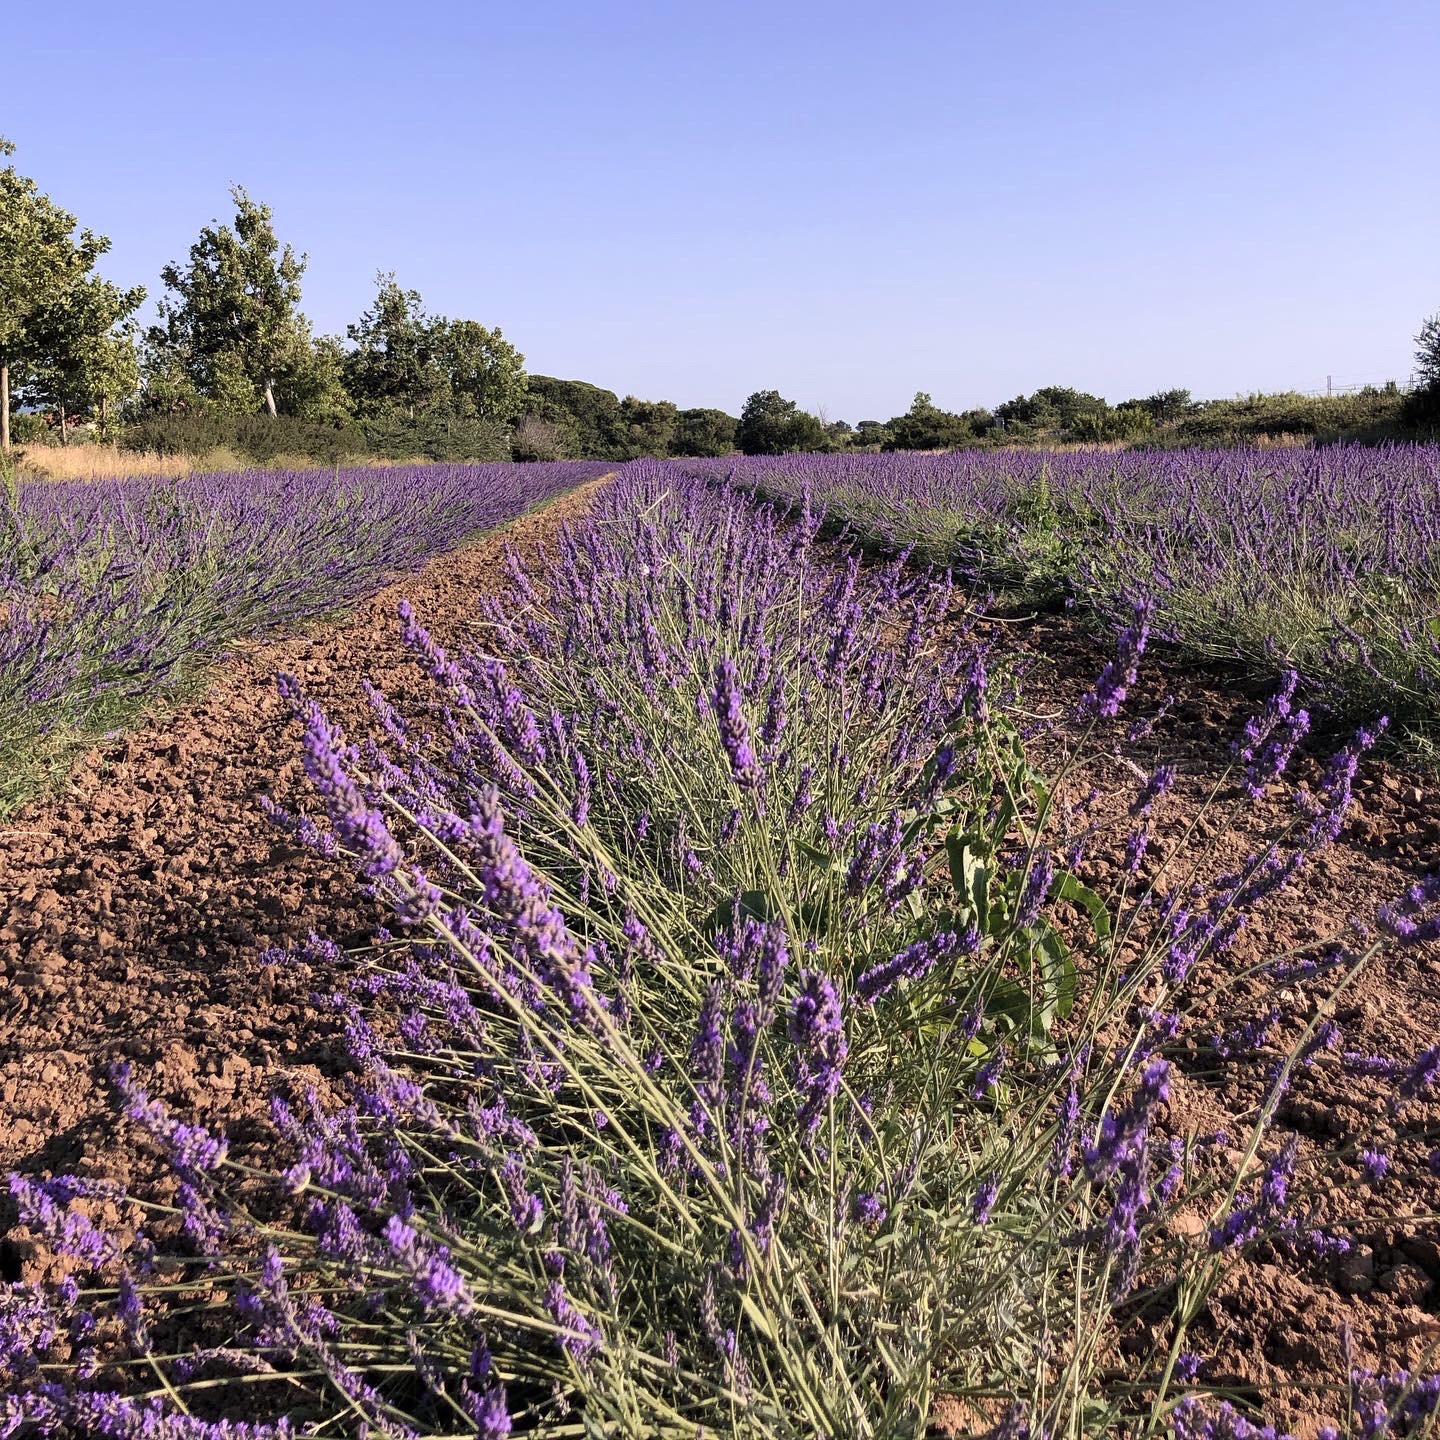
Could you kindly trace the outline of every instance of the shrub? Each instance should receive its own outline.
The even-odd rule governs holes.
[[[335,464],[368,451],[364,433],[353,426],[338,427],[282,416],[234,415],[217,412],[202,411],[184,414],[150,416],[126,425],[120,437],[121,449],[167,455],[201,456],[225,448],[255,463],[265,463],[282,454],[301,456],[322,464]]]
[[[510,459],[507,429],[494,422],[425,413],[414,419],[398,411],[333,425],[285,416],[241,415],[201,411],[187,414],[152,416],[126,425],[119,444],[127,450],[161,454],[202,456],[225,449],[254,464],[267,465],[284,456],[330,466],[367,458],[414,459],[455,462],[484,462]]]
[[[1189,445],[1227,446],[1249,444],[1270,436],[1303,436],[1327,443],[1346,441],[1373,442],[1395,437],[1404,407],[1404,396],[1396,387],[1342,395],[1258,394],[1243,398],[1202,402],[1185,413],[1173,431],[1176,441]]]
[[[21,412],[13,416],[11,422],[11,436],[13,444],[20,446],[33,444],[46,445],[54,443],[58,444],[58,433],[52,430],[47,417],[43,414],[32,412]]]
[[[511,459],[510,440],[507,426],[497,422],[445,413],[423,412],[413,419],[397,414],[376,416],[361,422],[358,427],[367,454],[394,459],[422,458],[440,462],[470,463],[502,461]]]

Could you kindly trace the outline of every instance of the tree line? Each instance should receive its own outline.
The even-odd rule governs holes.
[[[373,304],[341,336],[315,335],[300,306],[307,257],[277,237],[271,210],[235,186],[233,222],[205,226],[184,259],[163,267],[157,319],[146,327],[136,319],[147,291],[120,288],[95,272],[110,243],[79,224],[10,163],[0,170],[0,447],[12,447],[12,414],[27,438],[66,438],[77,423],[140,448],[201,451],[232,443],[260,460],[277,453],[426,455],[438,459],[613,459],[850,450],[928,450],[1047,441],[1133,442],[1217,423],[1216,411],[1177,388],[1116,404],[1068,387],[1049,386],[988,409],[947,412],[922,391],[903,415],[855,423],[825,420],[771,389],[753,392],[737,417],[713,408],[682,409],[670,401],[624,396],[583,381],[527,374],[524,356],[497,328],[428,312],[420,295],[389,273],[379,274]],[[1421,410],[1440,413],[1440,320],[1428,320],[1418,336]],[[0,158],[13,156],[14,146],[0,137]]]

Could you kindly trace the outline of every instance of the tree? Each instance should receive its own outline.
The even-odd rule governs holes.
[[[291,364],[277,377],[276,392],[286,414],[337,427],[353,417],[355,408],[344,382],[345,351],[341,340],[334,336],[321,336],[310,340],[306,326],[306,344],[297,348]]]
[[[133,314],[145,296],[142,287],[124,291],[99,276],[88,276],[75,284],[36,317],[32,325],[35,345],[34,365],[24,394],[32,402],[58,411],[61,442],[67,438],[66,416],[98,412],[103,426],[108,426],[112,404],[135,395],[139,381]]]
[[[706,408],[693,408],[679,411],[671,444],[671,454],[678,456],[701,457],[717,457],[732,453],[736,448],[737,419],[721,410]]]
[[[377,294],[374,304],[346,332],[355,347],[344,359],[345,386],[361,416],[377,416],[396,408],[410,418],[448,400],[449,384],[438,351],[437,321],[427,315],[418,291],[401,289],[393,272],[376,274]]]
[[[1416,373],[1423,389],[1440,390],[1440,312],[1426,319],[1415,338],[1416,346]]]
[[[576,455],[583,458],[624,460],[627,456],[625,427],[620,412],[620,400],[614,393],[587,382],[532,375],[529,380],[529,393],[536,400],[543,400],[568,413],[573,423],[576,440]]]
[[[928,392],[917,392],[909,411],[886,422],[888,437],[883,443],[887,450],[944,450],[962,446],[975,439],[974,430],[963,416],[937,408]]]
[[[170,296],[160,302],[160,323],[147,333],[147,366],[167,385],[182,376],[196,395],[224,410],[247,412],[262,406],[272,418],[278,414],[276,391],[281,376],[300,367],[310,346],[309,328],[298,308],[306,257],[277,242],[270,208],[252,200],[241,186],[230,190],[236,207],[235,226],[207,225],[191,249],[186,267],[173,262],[161,271]]]
[[[892,437],[888,427],[884,422],[868,419],[858,421],[852,443],[853,448],[870,450],[896,447],[889,444]]]
[[[776,454],[810,452],[822,450],[826,443],[826,434],[821,421],[815,416],[800,410],[796,402],[784,398],[776,390],[754,392],[745,402],[737,429],[737,443],[745,454]]]
[[[524,356],[496,329],[492,331],[472,320],[441,321],[437,322],[434,340],[434,354],[446,377],[453,402],[474,417],[509,425],[522,410],[527,392],[527,378],[524,368]]]
[[[84,229],[74,236],[77,220],[40,192],[36,183],[9,164],[0,170],[0,450],[10,450],[11,380],[30,381],[39,370],[68,358],[56,348],[64,340],[88,344],[97,334],[80,323],[81,316],[94,313],[81,286],[105,284],[90,275],[98,258],[109,249],[109,240]],[[115,292],[133,310],[143,297],[143,291]],[[0,136],[0,157],[14,155],[14,144]]]
[[[1141,413],[1156,424],[1168,424],[1179,420],[1196,408],[1190,390],[1186,388],[1172,388],[1156,392],[1144,398],[1133,398],[1121,402],[1114,408],[1117,415],[1124,413],[1133,417]]]
[[[620,403],[618,414],[621,442],[626,460],[645,456],[664,457],[672,453],[671,448],[678,421],[678,407],[670,401],[646,401],[627,395]]]
[[[511,437],[511,457],[520,461],[546,461],[578,457],[581,453],[580,440],[575,418],[568,410],[544,396],[532,395]]]

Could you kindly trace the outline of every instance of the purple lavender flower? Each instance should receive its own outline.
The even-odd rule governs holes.
[[[972,926],[959,935],[952,931],[945,931],[911,944],[889,959],[862,972],[856,983],[857,996],[863,1003],[873,1004],[894,989],[902,980],[919,981],[939,964],[957,955],[973,953],[980,945],[979,931]]]
[[[719,982],[713,982],[706,990],[697,1021],[696,1033],[690,1048],[690,1064],[701,1100],[709,1106],[718,1103],[724,1076],[725,1038],[724,990]]]
[[[1377,921],[1381,929],[1405,946],[1414,945],[1440,939],[1440,908],[1423,918],[1418,918],[1429,906],[1440,906],[1440,871],[1412,885],[1400,899],[1382,906],[1377,912]]]
[[[505,1157],[500,1168],[500,1180],[507,1197],[512,1221],[518,1233],[524,1235],[533,1233],[540,1228],[543,1217],[543,1205],[540,1197],[529,1190],[526,1177],[524,1161],[518,1151],[513,1151]]]
[[[1053,856],[1048,851],[1038,850],[1031,856],[1029,868],[1014,920],[1014,929],[1027,930],[1039,921],[1044,903],[1048,897],[1055,878],[1056,868]]]
[[[9,1193],[15,1202],[20,1222],[45,1236],[57,1254],[70,1257],[97,1268],[115,1258],[118,1249],[113,1238],[98,1228],[84,1215],[68,1208],[69,1201],[87,1190],[85,1182],[62,1177],[47,1181],[40,1181],[13,1173],[8,1180]]]
[[[1081,702],[1081,713],[1110,719],[1117,715],[1137,677],[1139,660],[1144,652],[1149,637],[1152,606],[1148,601],[1135,605],[1132,623],[1120,631],[1117,640],[1115,658],[1106,664],[1094,685]]]
[[[151,1100],[147,1092],[133,1080],[130,1065],[118,1061],[110,1070],[110,1079],[125,1101],[124,1114],[140,1123],[161,1145],[181,1174],[192,1175],[213,1170],[221,1164],[227,1154],[228,1142],[224,1137],[214,1137],[201,1127],[176,1121],[163,1103]]]
[[[1253,797],[1261,797],[1267,784],[1277,780],[1284,771],[1299,742],[1309,730],[1309,716],[1305,710],[1293,710],[1292,703],[1299,677],[1295,670],[1287,669],[1283,674],[1279,689],[1270,697],[1261,713],[1247,720],[1242,739],[1234,745],[1235,754],[1245,763],[1244,788]]]
[[[876,1229],[885,1221],[887,1209],[879,1196],[872,1192],[863,1192],[856,1195],[853,1202],[852,1213],[857,1222],[869,1229]]]
[[[793,1006],[788,1029],[789,1037],[795,1047],[795,1079],[802,1098],[797,1117],[804,1133],[814,1135],[828,1102],[839,1090],[843,1067],[848,1054],[841,1005],[833,984],[823,973],[814,970],[802,972],[800,992]]]
[[[977,1070],[971,1085],[971,1098],[977,1100],[984,1099],[996,1085],[1002,1073],[1007,1057],[1007,1046],[1001,1045],[996,1047],[990,1056]]]
[[[1370,1181],[1377,1183],[1383,1180],[1389,1170],[1391,1162],[1389,1157],[1382,1152],[1371,1149],[1364,1149],[1359,1152],[1358,1158],[1362,1171]]]
[[[555,1279],[547,1286],[545,1303],[553,1321],[561,1329],[555,1340],[562,1351],[579,1366],[585,1367],[603,1348],[603,1334],[595,1324],[576,1308],[559,1279]]]
[[[1222,1058],[1234,1058],[1238,1056],[1253,1056],[1266,1042],[1281,1017],[1279,1008],[1270,1008],[1258,1016],[1243,1022],[1222,1033],[1211,1036],[1211,1047]]]
[[[391,1216],[384,1229],[384,1237],[389,1246],[392,1258],[409,1276],[414,1294],[426,1311],[434,1310],[462,1313],[468,1312],[473,1305],[461,1275],[449,1261],[449,1251],[444,1247],[425,1242],[412,1227],[396,1216]]]
[[[1177,774],[1176,766],[1167,764],[1157,766],[1151,773],[1143,786],[1137,793],[1129,808],[1129,814],[1132,819],[1138,819],[1149,815],[1155,803],[1173,787]]]
[[[734,661],[727,657],[717,663],[714,673],[715,683],[711,698],[721,740],[730,761],[733,778],[742,788],[756,788],[762,780],[760,766],[751,742],[749,726],[743,707],[743,697]]]
[[[1440,1045],[1436,1045],[1422,1053],[1400,1077],[1394,1102],[1395,1107],[1415,1098],[1435,1084],[1440,1075]]]
[[[477,1389],[467,1381],[461,1386],[461,1404],[467,1417],[474,1424],[477,1440],[504,1440],[513,1430],[506,1391],[503,1384],[495,1383]]]
[[[983,1226],[989,1222],[999,1191],[998,1177],[991,1173],[981,1180],[972,1201],[972,1218],[975,1224]]]
[[[149,1334],[144,1320],[142,1296],[129,1271],[124,1269],[119,1278],[116,1311],[131,1350],[137,1354],[147,1353],[150,1348]]]
[[[1169,1064],[1161,1059],[1154,1059],[1143,1067],[1137,1089],[1127,1104],[1105,1115],[1093,1140],[1082,1148],[1086,1171],[1093,1182],[1098,1182],[1113,1174],[1122,1162],[1134,1156],[1143,1146],[1156,1108],[1169,1098]]]
[[[1287,1205],[1289,1188],[1298,1158],[1298,1140],[1291,1136],[1265,1168],[1255,1198],[1235,1207],[1219,1226],[1211,1230],[1210,1242],[1213,1249],[1236,1248],[1256,1238],[1264,1228],[1281,1221]]]

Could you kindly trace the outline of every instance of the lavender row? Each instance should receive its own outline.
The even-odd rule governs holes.
[[[1210,1396],[1208,1299],[1247,1248],[1307,1270],[1343,1259],[1358,1219],[1321,1159],[1274,1131],[1282,1105],[1319,1075],[1374,1090],[1375,1132],[1346,1165],[1395,1186],[1430,1169],[1440,1049],[1397,1059],[1350,1053],[1333,1002],[1382,951],[1440,938],[1440,883],[1423,883],[1377,915],[1375,931],[1263,962],[1288,999],[1252,1015],[1225,999],[1235,946],[1257,910],[1294,903],[1312,858],[1338,834],[1372,730],[1343,745],[1275,843],[1214,880],[1197,880],[1193,855],[1157,856],[1156,815],[1171,802],[1175,771],[1126,734],[1128,693],[1149,637],[1142,613],[1081,707],[1096,743],[1127,743],[1142,776],[1117,810],[1035,774],[1011,713],[1013,697],[943,575],[862,565],[789,517],[661,465],[631,466],[539,570],[513,565],[510,593],[482,607],[479,651],[448,655],[407,607],[397,619],[434,700],[410,718],[372,688],[373,734],[349,738],[286,676],[315,805],[274,819],[326,854],[342,853],[396,918],[332,995],[358,1076],[350,1106],[278,1102],[269,1172],[153,1101],[124,1067],[113,1076],[124,1113],[159,1144],[177,1172],[173,1203],[75,1176],[10,1183],[22,1222],[76,1267],[62,1285],[0,1291],[0,1429],[270,1440],[295,1434],[725,1436],[770,1440],[923,1435],[941,1396],[962,1396],[974,1435],[1273,1436]],[[1357,1369],[1323,1407],[1371,1435],[1419,1433],[1440,1402],[1440,1381]],[[1262,1077],[1243,1131],[1167,1132],[1164,1121],[1179,1074],[1199,1054],[1204,1067]],[[1283,781],[1291,707],[1285,690],[1248,727],[1236,761],[1249,788]],[[1126,870],[1103,895],[1086,884],[1087,855],[1118,825],[1128,834]],[[318,936],[300,957],[327,975],[347,959]]]
[[[685,462],[797,502],[804,499],[889,546],[915,546],[921,555],[1038,601],[1076,601],[1122,625],[1142,598],[1151,605],[1156,633],[1199,655],[1275,676],[1296,667],[1334,709],[1363,716],[1387,708],[1398,720],[1422,728],[1440,719],[1440,448],[1435,445],[1309,449],[1100,453],[975,452],[939,455],[789,456],[730,462]]]
[[[174,691],[232,642],[341,608],[380,587],[388,577],[453,547],[468,535],[510,520],[528,508],[605,471],[598,463],[544,465],[434,466],[285,473],[248,472],[204,475],[173,483],[131,480],[102,484],[32,484],[21,490],[0,521],[0,765],[11,781],[0,799],[0,809],[14,804],[47,770],[62,764],[73,744],[125,725],[149,699]]]

